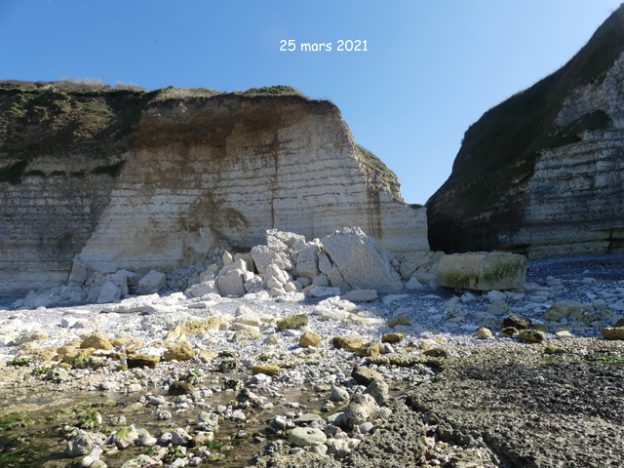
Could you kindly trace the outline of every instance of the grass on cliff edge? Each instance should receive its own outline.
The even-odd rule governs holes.
[[[303,97],[307,98],[308,97],[294,88],[290,86],[282,85],[277,85],[273,86],[259,87],[251,88],[245,91],[235,93],[242,96],[277,96],[294,95]]]
[[[400,184],[395,173],[387,167],[385,163],[376,155],[359,144],[356,145],[361,157],[363,163],[377,174],[378,174],[380,178],[379,182],[397,199],[402,200],[400,192]]]
[[[527,180],[533,173],[536,158],[544,150],[572,143],[579,140],[578,134],[584,130],[593,130],[607,127],[610,123],[607,115],[600,111],[589,114],[563,128],[557,128],[552,124],[565,98],[576,88],[601,79],[624,50],[624,4],[602,24],[587,43],[571,60],[558,70],[527,89],[516,94],[488,111],[466,131],[460,150],[454,162],[451,176],[429,201],[435,206],[436,199],[444,192],[450,193],[451,201],[467,216],[477,216],[494,203],[500,203],[500,193]],[[453,186],[461,188],[451,192]]]

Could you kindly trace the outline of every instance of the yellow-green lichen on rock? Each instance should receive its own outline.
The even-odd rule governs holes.
[[[520,288],[524,285],[528,260],[524,256],[505,252],[470,252],[468,253],[446,255],[441,258],[438,266],[437,279],[439,285],[459,289],[465,289],[481,291],[494,290],[507,290]]]

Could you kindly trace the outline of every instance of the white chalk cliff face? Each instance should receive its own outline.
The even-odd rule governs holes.
[[[485,113],[467,132],[454,164],[451,176],[428,202],[429,238],[433,249],[447,252],[504,249],[539,257],[603,254],[624,249],[624,5],[621,5],[600,27],[583,49],[561,69]]]
[[[0,120],[0,213],[4,222],[0,232],[0,295],[45,286],[65,280],[75,259],[92,270],[111,272],[121,268],[136,270],[172,268],[202,260],[213,248],[224,242],[243,251],[263,242],[266,229],[275,228],[303,234],[308,238],[324,236],[344,226],[356,225],[379,240],[382,247],[398,255],[428,250],[425,209],[402,203],[395,176],[375,157],[358,149],[338,109],[331,102],[310,100],[296,95],[218,95],[169,90],[151,93],[102,91],[80,92],[13,83],[0,89],[0,109],[18,109],[23,117]],[[52,117],[37,118],[33,102],[49,106]],[[26,138],[35,138],[36,145],[29,144]]]
[[[603,128],[583,130],[577,134],[578,141],[544,151],[536,163],[535,170],[528,187],[528,201],[525,211],[525,224],[514,236],[516,243],[533,245],[532,254],[538,256],[568,255],[570,251],[580,254],[602,253],[624,247],[624,52],[606,73],[604,80],[579,87],[567,98],[556,118],[556,125],[560,130],[573,127],[586,118],[604,122]]]

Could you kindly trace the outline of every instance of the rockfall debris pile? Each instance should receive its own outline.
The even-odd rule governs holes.
[[[482,291],[519,289],[524,285],[527,264],[524,256],[502,252],[482,252],[447,255],[441,252],[417,252],[413,255],[404,256],[401,261],[379,247],[375,238],[367,235],[360,227],[346,227],[320,239],[316,238],[308,241],[303,235],[271,229],[266,231],[266,244],[255,246],[246,252],[232,252],[225,247],[217,248],[209,262],[166,272],[154,270],[141,273],[122,269],[108,274],[90,270],[76,262],[70,274],[68,284],[58,288],[32,291],[11,305],[15,308],[28,308],[63,306],[90,303],[114,303],[133,295],[142,295],[183,290],[188,298],[198,298],[211,294],[217,294],[224,297],[245,297],[251,300],[266,300],[279,297],[292,301],[333,296],[340,296],[355,303],[376,300],[379,293],[387,294],[439,285],[452,288]]]

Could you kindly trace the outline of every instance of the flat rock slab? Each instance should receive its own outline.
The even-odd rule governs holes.
[[[470,356],[448,365],[442,372],[443,377],[409,392],[408,403],[415,411],[425,414],[434,414],[449,441],[481,437],[492,451],[509,466],[537,467],[556,466],[620,466],[624,451],[621,444],[624,436],[624,370],[615,354],[616,350],[606,342],[582,340],[578,355],[573,353],[550,356],[534,345],[500,344],[484,346]]]

